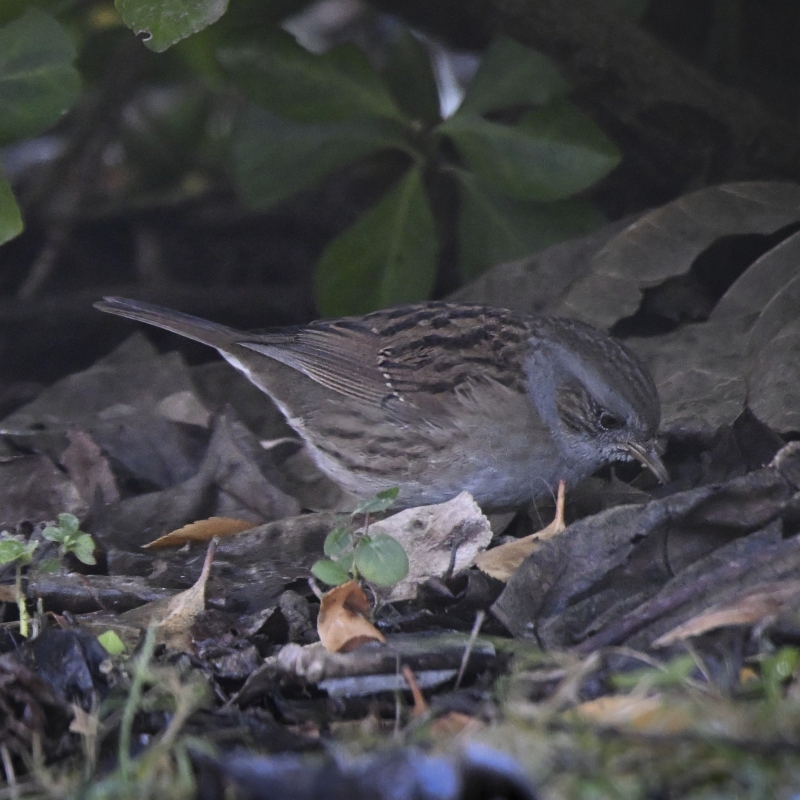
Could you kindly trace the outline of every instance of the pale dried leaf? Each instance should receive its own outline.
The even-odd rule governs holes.
[[[642,733],[666,735],[680,733],[691,727],[694,721],[692,716],[686,708],[674,704],[658,695],[650,696],[643,696],[635,695],[607,695],[581,704],[568,712],[568,716],[575,716],[584,721],[603,727],[628,729]]]
[[[155,549],[169,547],[179,547],[191,542],[207,542],[215,537],[223,538],[257,527],[254,523],[243,520],[223,517],[211,517],[204,520],[198,520],[160,537],[141,547]]]
[[[205,608],[205,589],[216,548],[216,540],[212,540],[208,548],[201,573],[195,584],[188,589],[171,597],[149,603],[119,615],[119,619],[124,623],[136,625],[143,628],[153,625],[157,625],[158,639],[166,644],[169,649],[187,651],[191,649],[188,633],[190,627]]]
[[[507,582],[511,576],[528,555],[533,552],[545,541],[565,530],[564,517],[565,485],[562,480],[559,484],[555,517],[552,522],[543,529],[533,534],[483,552],[476,557],[475,564],[479,569],[497,580]]]
[[[462,493],[446,503],[407,509],[385,520],[370,525],[370,535],[381,533],[390,535],[404,547],[409,559],[409,571],[406,577],[392,588],[388,595],[389,602],[415,598],[420,584],[432,577],[442,577],[451,569],[455,573],[468,568],[474,564],[476,555],[487,547],[492,537],[489,521],[467,491]]]
[[[756,625],[776,615],[786,603],[800,597],[800,581],[783,581],[758,586],[737,598],[724,608],[716,607],[708,610],[690,619],[661,636],[652,643],[652,647],[665,647],[679,641],[723,627],[745,625],[749,626]]]

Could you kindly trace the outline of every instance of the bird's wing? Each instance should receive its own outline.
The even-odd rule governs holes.
[[[528,319],[505,310],[441,303],[425,303],[376,312],[362,317],[318,322],[304,328],[239,340],[238,344],[273,358],[295,369],[331,390],[363,402],[384,403],[396,401],[431,415],[445,412],[467,386],[493,381],[520,392],[525,391],[522,357],[529,336]]]

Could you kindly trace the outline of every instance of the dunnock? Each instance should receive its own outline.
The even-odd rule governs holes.
[[[442,502],[467,489],[485,509],[510,508],[553,492],[561,479],[569,486],[612,461],[636,459],[664,482],[668,476],[653,443],[660,420],[660,404],[653,380],[637,358],[622,344],[587,324],[567,319],[529,316],[497,308],[429,302],[253,335],[136,300],[108,297],[95,305],[101,310],[155,325],[212,346],[273,400],[306,443],[319,468],[349,493],[363,498],[397,485],[399,508]]]

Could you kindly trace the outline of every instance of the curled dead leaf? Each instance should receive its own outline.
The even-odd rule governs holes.
[[[328,652],[348,652],[368,641],[386,642],[384,637],[366,617],[370,612],[370,606],[365,594],[356,581],[350,581],[332,589],[322,597],[317,624],[317,628],[322,644]]]
[[[189,635],[190,627],[205,608],[205,589],[216,549],[216,540],[212,540],[208,548],[200,576],[190,588],[171,597],[158,600],[130,610],[119,615],[120,621],[143,628],[153,625],[157,626],[158,639],[166,644],[170,650],[191,651]]]
[[[507,582],[511,576],[528,555],[533,552],[545,541],[565,530],[564,517],[565,485],[562,480],[559,484],[555,516],[552,522],[540,531],[517,540],[480,553],[475,560],[476,566],[483,572],[500,581]]]

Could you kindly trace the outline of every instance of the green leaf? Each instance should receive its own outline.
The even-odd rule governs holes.
[[[26,541],[18,537],[10,536],[6,536],[0,539],[0,565],[18,561],[22,564],[26,564],[30,563],[32,556],[38,545],[38,542],[32,541]]]
[[[441,121],[438,89],[433,72],[429,53],[416,36],[411,33],[407,27],[401,26],[390,53],[388,62],[382,74],[395,100],[407,117],[426,126],[434,125]]]
[[[339,564],[328,559],[323,559],[318,561],[312,566],[311,571],[314,576],[325,583],[333,586],[340,585],[346,582],[350,579],[349,573]]]
[[[364,501],[356,507],[351,516],[367,513],[373,514],[381,512],[391,507],[399,494],[399,487],[393,487],[377,493],[374,498]]]
[[[524,46],[505,36],[499,35],[494,37],[483,57],[479,68],[468,88],[463,102],[457,113],[478,115],[497,110],[526,105],[542,105],[566,94],[570,88],[553,62],[537,51]]]
[[[354,560],[354,550],[349,550],[336,559],[336,563],[349,575],[352,575]]]
[[[524,257],[564,240],[583,235],[601,226],[606,220],[589,200],[575,198],[546,204],[512,199],[492,190],[472,174],[459,169],[460,210],[459,221],[459,267],[464,280],[471,280],[492,265]]]
[[[315,277],[315,293],[319,310],[326,316],[358,314],[396,304],[424,299],[430,295],[435,279],[438,247],[434,222],[425,193],[420,168],[414,167],[369,211],[328,246],[320,259]]]
[[[75,541],[70,544],[69,551],[73,553],[81,562],[88,565],[92,565],[96,564],[96,560],[94,556],[95,545],[91,536],[86,533],[82,533],[77,536]]]
[[[776,702],[781,697],[783,684],[791,678],[800,663],[800,651],[793,647],[783,647],[774,654],[766,655],[761,662],[761,681],[767,698]]]
[[[330,532],[326,537],[323,548],[325,555],[331,558],[339,556],[345,551],[352,546],[352,535],[349,529],[345,527],[338,527]]]
[[[115,0],[115,4],[124,22],[145,44],[148,48],[156,52],[163,52],[177,42],[205,28],[215,22],[225,13],[228,4],[226,0]]]
[[[76,533],[79,531],[79,521],[77,517],[69,513],[61,513],[57,515],[58,525],[68,536]]]
[[[72,41],[60,24],[37,8],[31,8],[22,16],[0,29],[0,146],[16,140],[34,136],[51,127],[67,112],[79,95],[81,84],[79,73],[72,65],[76,52]]]
[[[590,118],[566,101],[559,101],[527,112],[515,127],[493,123],[478,117],[456,116],[439,126],[438,130],[450,136],[470,167],[488,184],[508,196],[523,200],[551,201],[565,199],[593,185],[619,163],[620,152]]]
[[[99,642],[110,655],[121,655],[126,651],[126,647],[116,632],[112,630],[109,630],[97,637]]]
[[[387,534],[379,534],[367,540],[363,538],[356,547],[355,560],[355,565],[359,572],[366,580],[381,586],[392,586],[399,582],[408,574],[409,564],[407,555],[401,544]]]
[[[66,540],[66,533],[59,527],[49,526],[43,529],[42,534],[43,538],[53,542],[62,543]]]
[[[24,227],[20,211],[10,186],[2,174],[0,172],[0,245],[12,239],[21,233]]]
[[[244,112],[233,139],[233,165],[235,181],[244,201],[249,205],[263,208],[272,206],[313,185],[351,163],[373,152],[392,146],[397,141],[376,121],[333,123],[320,125],[300,124],[281,118],[259,107],[251,105]]]
[[[382,79],[369,64],[363,51],[353,45],[337,46],[323,55],[314,54],[299,45],[291,35],[276,29],[269,43],[262,46],[250,45],[234,48],[220,48],[217,54],[220,62],[233,76],[240,88],[251,100],[283,116],[299,122],[333,122],[358,119],[385,118],[403,121],[403,117]]]

